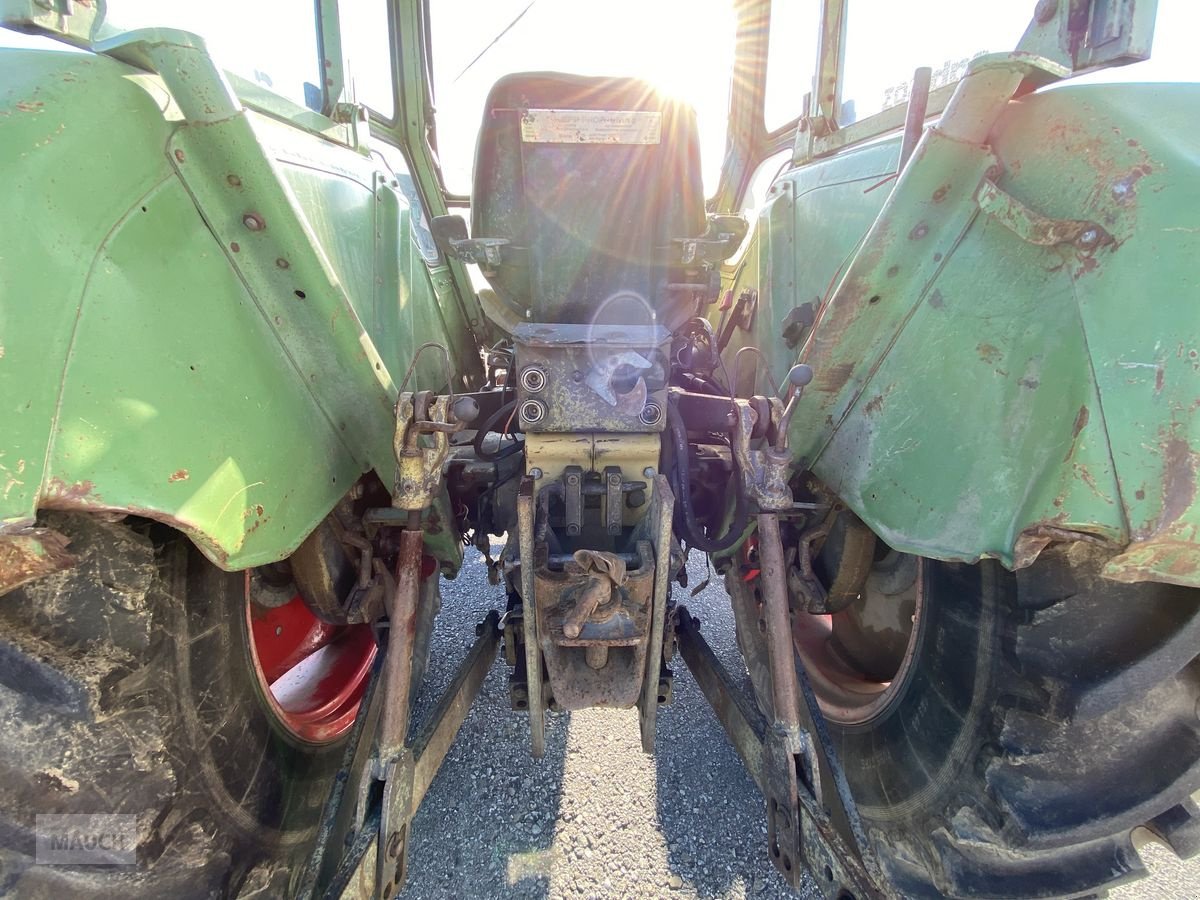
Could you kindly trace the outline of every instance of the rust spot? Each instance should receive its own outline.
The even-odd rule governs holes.
[[[174,152],[174,156],[177,161],[181,163],[185,161],[185,152],[181,149],[176,149]]]
[[[1107,547],[1109,542],[1096,535],[1061,526],[1066,514],[1060,514],[1044,522],[1034,524],[1022,530],[1014,544],[1014,559],[1013,568],[1018,569],[1030,566],[1048,545],[1055,542],[1072,543],[1081,542]]]
[[[886,270],[887,277],[895,277],[899,272],[901,268],[897,265],[893,265]]]
[[[185,481],[189,478],[189,471],[186,469],[180,469],[169,476],[168,481],[170,483]]]
[[[994,364],[1002,358],[1003,352],[995,346],[985,342],[982,342],[977,345],[976,349],[980,359],[990,364]]]
[[[69,541],[64,535],[52,529],[36,528],[15,534],[0,536],[0,595],[29,582],[69,567],[76,562],[76,558],[67,552]]]
[[[88,506],[100,499],[92,494],[96,485],[91,481],[85,481],[68,484],[58,477],[54,477],[49,480],[40,504],[43,508],[54,509],[70,509]]]
[[[1197,454],[1193,453],[1187,440],[1173,433],[1162,441],[1164,471],[1163,478],[1163,504],[1160,519],[1160,528],[1181,518],[1194,503],[1196,494]]]
[[[1140,179],[1152,173],[1153,169],[1150,165],[1144,163],[1134,167],[1123,177],[1115,182],[1111,189],[1112,196],[1120,205],[1128,205],[1136,199],[1136,185]]]
[[[1040,384],[1040,382],[1036,377],[1026,376],[1019,380],[1019,384],[1020,386],[1029,390],[1034,390],[1038,388]]]
[[[944,304],[944,298],[940,290],[935,288],[930,295],[928,301],[930,306],[937,309],[943,308]]]
[[[873,414],[881,411],[884,401],[884,394],[878,394],[865,405],[865,412],[868,414]]]
[[[1138,489],[1135,493],[1135,498],[1140,501],[1145,499],[1145,493],[1144,489]]]
[[[234,253],[238,253],[240,250],[240,245],[236,242],[230,242],[230,248]]]
[[[1159,394],[1163,389],[1165,381],[1165,374],[1163,366],[1159,365],[1156,370],[1155,385],[1155,393]]]
[[[842,389],[850,378],[854,370],[854,364],[849,362],[842,362],[818,372],[814,385],[816,390],[825,393],[836,393]]]
[[[16,109],[27,112],[36,112],[45,106],[43,101],[18,101],[15,105]]]
[[[1088,423],[1090,416],[1087,406],[1081,406],[1078,412],[1072,427],[1072,433],[1071,442],[1067,451],[1063,459],[1064,462],[1070,459],[1074,452],[1079,435]]]
[[[934,203],[941,203],[947,195],[950,189],[951,185],[947,183],[942,185],[933,192],[932,199]]]
[[[227,177],[227,182],[230,186],[235,187],[240,187],[242,184],[240,177],[235,174],[229,174]]]
[[[256,515],[261,517],[264,513],[264,507],[260,504],[255,505],[255,511]]]

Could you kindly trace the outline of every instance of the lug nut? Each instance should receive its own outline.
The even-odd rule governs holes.
[[[653,426],[659,423],[662,417],[662,411],[660,406],[656,403],[652,401],[646,404],[641,412],[640,417],[641,422],[648,426]]]
[[[522,388],[529,393],[537,393],[541,391],[545,388],[547,381],[547,377],[543,370],[535,366],[531,366],[523,370],[520,377],[520,383]]]
[[[527,400],[520,406],[520,416],[523,422],[527,424],[535,424],[541,421],[546,415],[546,407],[540,402],[536,400]]]

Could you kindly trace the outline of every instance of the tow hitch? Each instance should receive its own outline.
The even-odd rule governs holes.
[[[543,655],[553,664],[556,644],[537,633],[557,622],[566,642],[577,641],[599,602],[622,597],[622,610],[647,608],[647,653],[632,653],[633,699],[609,704],[639,707],[644,750],[653,753],[654,713],[662,689],[659,674],[672,644],[677,647],[766,799],[769,857],[791,885],[798,888],[807,869],[829,900],[885,898],[880,872],[816,697],[793,649],[787,569],[779,518],[795,509],[786,474],[788,425],[800,391],[812,379],[811,369],[797,365],[788,376],[792,391],[787,403],[732,400],[732,453],[742,474],[741,488],[757,505],[757,537],[764,602],[762,622],[770,671],[773,721],[765,722],[752,701],[741,694],[700,634],[698,621],[682,606],[667,614],[668,574],[682,563],[670,560],[673,495],[666,477],[646,469],[655,499],[639,544],[638,575],[629,574],[621,554],[575,552],[579,574],[547,570],[544,537],[538,554],[536,531],[549,529],[544,508],[539,524],[532,477],[523,478],[516,502],[522,602],[511,608],[522,624],[505,629],[495,611],[477,626],[477,640],[432,713],[409,741],[409,704],[414,630],[422,565],[421,512],[435,500],[451,436],[479,413],[469,399],[401,393],[397,406],[396,456],[398,465],[392,510],[374,510],[371,518],[399,528],[399,554],[375,667],[320,823],[316,847],[297,892],[303,898],[365,896],[388,900],[403,886],[411,822],[497,655],[502,634],[524,646],[532,755],[540,757],[543,743]],[[561,610],[554,587],[573,578],[584,590]],[[606,652],[585,657],[590,669],[608,668],[609,646],[599,646]],[[561,492],[580,487],[578,469],[564,470]],[[754,438],[768,418],[775,437],[763,447]],[[595,703],[567,694],[563,702],[572,707]],[[590,574],[583,563],[604,562],[602,575]],[[583,505],[577,497],[567,516],[579,515]],[[622,479],[614,467],[609,480],[619,488]],[[620,509],[610,499],[609,518]],[[559,685],[573,691],[575,678]]]

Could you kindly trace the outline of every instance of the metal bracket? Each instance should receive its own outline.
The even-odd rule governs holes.
[[[450,253],[459,260],[466,263],[473,263],[485,270],[495,270],[500,266],[502,259],[501,249],[511,243],[508,239],[496,238],[476,238],[449,241],[448,245]]]
[[[393,506],[411,511],[421,511],[433,503],[442,479],[443,467],[449,451],[449,435],[463,429],[464,423],[453,415],[454,395],[435,396],[427,391],[401,393],[395,406],[396,426],[394,449],[397,464],[393,497]]]
[[[974,197],[980,209],[1026,242],[1041,246],[1073,245],[1082,252],[1090,253],[1104,246],[1115,243],[1115,239],[1100,224],[1087,220],[1053,219],[1042,215],[1002,190],[991,179],[983,179]]]
[[[792,461],[790,453],[784,449],[768,446],[764,449],[751,449],[751,441],[759,415],[748,400],[736,399],[734,426],[731,445],[743,478],[745,489],[750,498],[763,510],[784,511],[792,509],[792,494],[787,482]],[[782,404],[775,399],[772,406],[777,408],[778,418],[782,421]]]

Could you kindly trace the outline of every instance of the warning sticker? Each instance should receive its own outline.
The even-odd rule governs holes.
[[[529,109],[522,113],[521,130],[522,141],[530,143],[634,144],[647,145],[661,143],[662,113],[655,111],[636,111],[545,109]]]

